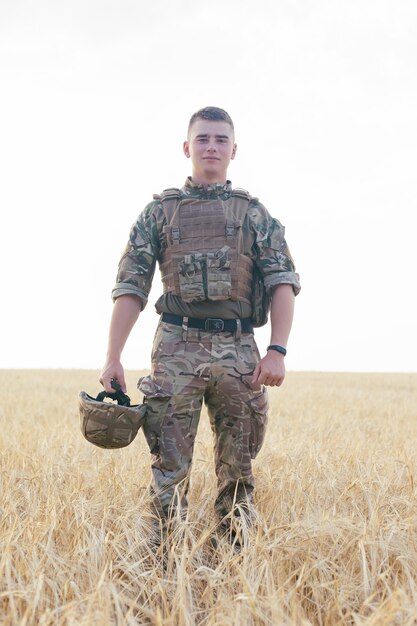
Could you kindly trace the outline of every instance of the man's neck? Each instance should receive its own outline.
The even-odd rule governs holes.
[[[192,176],[191,179],[194,184],[205,186],[214,185],[225,185],[227,181],[227,177],[223,180],[216,179],[210,180],[205,177],[198,177]]]

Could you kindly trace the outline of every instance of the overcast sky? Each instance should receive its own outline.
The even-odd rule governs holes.
[[[110,297],[118,262],[133,221],[155,193],[172,186],[181,186],[191,171],[181,149],[190,115],[204,105],[224,107],[234,119],[238,151],[228,173],[234,185],[248,189],[286,226],[287,237],[302,283],[287,359],[289,370],[417,371],[415,275],[416,271],[417,7],[415,0],[211,0],[155,0],[146,3],[138,0],[0,0],[0,199],[1,209],[0,250],[2,294],[0,334],[0,367],[101,367],[104,361],[112,303]],[[127,344],[123,361],[127,368],[148,367],[152,337],[157,321],[153,305],[162,290],[156,276],[150,300]],[[270,340],[268,327],[256,332],[261,353]]]

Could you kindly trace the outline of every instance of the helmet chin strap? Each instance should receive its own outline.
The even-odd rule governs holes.
[[[129,406],[131,405],[130,401],[130,397],[123,392],[119,384],[116,380],[112,379],[111,384],[112,388],[116,391],[113,393],[103,391],[98,394],[96,398],[97,401],[102,402],[106,397],[115,400],[120,405],[125,406]]]

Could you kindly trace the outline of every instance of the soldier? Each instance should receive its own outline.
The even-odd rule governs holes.
[[[285,376],[284,359],[293,316],[294,297],[300,290],[299,280],[284,237],[284,228],[259,201],[243,190],[233,190],[226,172],[236,153],[233,122],[227,112],[216,107],[206,107],[192,115],[182,151],[191,161],[192,174],[181,189],[168,189],[147,205],[132,228],[128,244],[119,264],[117,279],[112,295],[115,302],[110,326],[108,354],[99,382],[110,392],[112,378],[126,391],[121,354],[130,332],[147,301],[157,260],[161,271],[163,291],[155,306],[160,317],[152,350],[150,375],[141,379],[138,385],[146,400],[147,412],[143,428],[152,456],[153,481],[151,487],[155,509],[162,520],[168,520],[174,511],[186,513],[187,493],[194,443],[203,400],[207,407],[214,438],[215,462],[218,486],[215,508],[225,529],[230,528],[231,511],[250,519],[253,506],[254,479],[251,462],[262,446],[267,418],[267,395],[265,386],[281,386]],[[265,323],[270,303],[271,341],[261,358],[253,337],[253,326]]]

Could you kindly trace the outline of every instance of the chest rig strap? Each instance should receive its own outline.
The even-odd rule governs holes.
[[[178,225],[172,225],[172,223],[174,216],[178,211],[181,203],[181,194],[179,188],[168,188],[163,191],[162,194],[154,194],[154,199],[161,201],[166,220],[166,224],[163,228],[163,233],[166,234],[173,244],[179,243],[180,239],[180,231]]]

